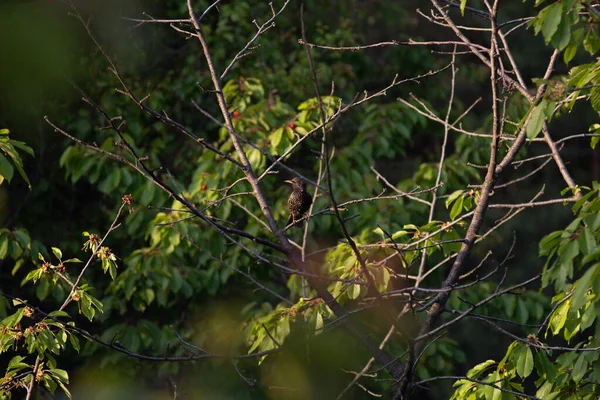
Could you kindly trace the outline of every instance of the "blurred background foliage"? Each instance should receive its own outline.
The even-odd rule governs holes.
[[[126,193],[133,195],[135,209],[109,237],[108,245],[117,257],[118,273],[114,280],[99,267],[91,267],[85,278],[104,307],[93,324],[83,315],[74,316],[77,324],[107,341],[117,340],[132,351],[162,356],[170,343],[171,355],[184,355],[174,331],[193,344],[218,353],[243,353],[253,343],[262,351],[275,347],[274,339],[256,326],[268,326],[276,338],[285,339],[283,352],[266,358],[258,368],[251,360],[238,362],[237,368],[260,383],[250,388],[228,361],[213,360],[193,363],[146,363],[83,340],[79,354],[68,346],[60,355],[60,368],[70,371],[73,398],[172,398],[173,382],[191,398],[334,398],[353,376],[341,370],[360,370],[368,356],[343,330],[326,328],[327,309],[317,304],[286,305],[238,272],[248,273],[279,295],[296,301],[305,295],[298,280],[255,260],[217,232],[194,220],[172,225],[187,216],[176,203],[129,168],[73,143],[55,132],[42,120],[45,116],[78,138],[123,155],[116,134],[99,128],[107,125],[102,116],[82,101],[78,87],[113,116],[124,116],[126,137],[168,183],[210,215],[231,221],[253,235],[269,238],[268,230],[244,211],[261,214],[246,182],[236,185],[237,200],[213,206],[223,193],[217,191],[241,177],[240,171],[142,110],[115,90],[119,85],[102,54],[64,7],[54,2],[0,3],[0,27],[11,34],[0,35],[0,128],[9,128],[11,138],[33,147],[34,157],[21,153],[32,187],[18,177],[0,186],[0,268],[0,291],[35,303],[43,300],[46,311],[59,307],[69,288],[44,275],[36,286],[21,283],[32,269],[39,268],[38,252],[55,264],[51,247],[58,246],[67,257],[84,259],[82,231],[104,235]],[[82,13],[92,15],[90,27],[137,97],[152,93],[145,104],[168,115],[227,153],[233,148],[225,131],[191,104],[218,116],[215,99],[201,89],[212,86],[199,43],[161,24],[139,24],[123,17],[187,18],[185,1],[78,2]],[[331,136],[337,152],[331,163],[336,197],[344,201],[376,196],[384,189],[371,167],[403,191],[434,186],[443,129],[396,100],[414,94],[443,117],[449,94],[449,71],[390,89],[386,95],[342,115]],[[318,125],[313,88],[301,38],[299,4],[293,1],[251,55],[241,59],[226,77],[225,91],[237,131],[277,158],[296,140]],[[388,40],[439,39],[448,33],[415,13],[421,2],[348,1],[304,1],[308,41],[323,45],[348,46]],[[392,46],[352,52],[314,50],[320,88],[326,94],[335,80],[333,113],[339,99],[346,104],[358,93],[378,91],[395,78],[404,79],[446,66],[451,57],[419,46]],[[501,260],[516,237],[511,281],[531,276],[528,265],[538,264],[537,243],[543,235],[564,225],[572,214],[561,206],[524,211],[522,219],[506,224],[473,252],[474,263],[492,249],[494,259]],[[424,232],[438,230],[440,223],[427,225],[429,209],[421,203],[401,199],[353,204],[348,228],[360,243],[378,241],[377,225],[406,242]],[[454,326],[451,336],[428,347],[418,371],[421,377],[459,373],[488,358],[502,358],[508,340],[486,334],[474,335],[467,324]],[[252,20],[264,21],[271,13],[267,2],[223,2],[202,21],[218,71],[223,70],[256,30]],[[486,134],[490,126],[487,70],[470,57],[463,58],[457,73],[453,118],[460,116],[479,96],[483,99],[462,121],[464,128]],[[468,163],[486,165],[488,141],[452,134],[439,194],[447,195],[481,178],[481,170]],[[551,50],[531,31],[514,33],[510,40],[527,82],[542,74]],[[526,202],[545,184],[545,192],[555,198],[565,186],[555,166],[549,166],[516,192],[509,187],[493,194],[497,202]],[[516,301],[512,296],[489,305],[491,314],[500,312],[523,323],[538,319],[548,305],[542,292],[527,292]],[[599,154],[584,141],[562,154],[579,183],[600,178]],[[285,222],[288,172],[278,168],[261,182],[279,224]],[[336,245],[341,235],[331,215],[311,220],[308,250],[313,251]],[[551,128],[555,138],[586,130],[598,116],[581,106],[553,122]],[[285,164],[316,180],[320,142],[313,138],[286,159]],[[519,2],[502,5],[502,20],[532,15],[533,5]],[[385,334],[384,310],[365,310],[363,319],[379,334]],[[247,147],[250,161],[260,175],[270,163],[266,153]],[[347,246],[322,255],[324,268],[350,256]],[[449,398],[451,383],[442,383],[423,395],[433,399]],[[473,302],[496,289],[494,285],[480,285],[472,292]],[[343,269],[328,272],[347,279],[357,276],[348,260]],[[433,265],[445,257],[442,249],[432,248],[429,261]],[[0,318],[11,314],[9,302],[0,298]],[[508,111],[522,116],[524,106],[514,99]],[[533,156],[547,151],[531,144],[523,154]],[[439,207],[435,220],[449,220],[449,211]],[[440,283],[444,269],[430,275],[427,282]],[[341,301],[351,302],[359,296],[352,287]],[[388,390],[385,382],[372,382],[374,391]],[[195,1],[196,10],[205,10],[211,1]],[[462,231],[460,225],[443,238],[456,238]],[[307,340],[307,332],[322,328],[323,333]],[[464,24],[484,24],[466,14]],[[349,397],[366,398],[365,392],[355,389]],[[319,197],[315,209],[329,205],[327,199]],[[285,392],[287,387],[304,388],[302,394]],[[408,331],[416,329],[410,320],[402,321]],[[540,164],[519,168],[522,175]],[[379,284],[389,286],[389,277],[381,276]],[[76,275],[78,269],[67,264],[67,272]],[[302,318],[281,318],[300,311]],[[0,367],[4,368],[10,358],[1,356]],[[567,66],[559,63],[558,70],[566,74]],[[490,211],[490,222],[501,213]],[[576,53],[574,63],[587,57]],[[301,240],[293,228],[289,236]]]

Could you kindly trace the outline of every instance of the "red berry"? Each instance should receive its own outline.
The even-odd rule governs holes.
[[[295,129],[296,125],[294,123],[290,123],[289,126],[290,129]]]
[[[239,116],[239,115],[238,111],[234,111],[233,113],[233,117],[236,118],[240,117]]]
[[[201,187],[202,190],[207,190],[207,185],[205,184],[204,183]]]

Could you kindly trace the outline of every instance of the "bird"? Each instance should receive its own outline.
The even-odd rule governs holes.
[[[312,199],[306,188],[306,183],[301,179],[297,177],[284,181],[292,185],[293,190],[288,200],[288,207],[290,215],[286,225],[295,224],[296,220],[300,219],[309,209],[312,203]],[[301,225],[295,225],[299,227]]]

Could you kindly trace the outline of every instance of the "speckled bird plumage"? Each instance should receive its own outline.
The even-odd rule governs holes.
[[[296,177],[291,180],[287,180],[284,182],[290,183],[293,189],[288,201],[288,207],[290,214],[290,216],[286,225],[287,226],[296,222],[296,220],[301,219],[303,216],[309,209],[312,203],[312,199],[306,188],[306,183],[299,178]],[[302,225],[295,225],[299,227]]]

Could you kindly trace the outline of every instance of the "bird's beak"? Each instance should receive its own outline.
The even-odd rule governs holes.
[[[284,182],[292,184],[292,181],[290,180],[285,180]]]

